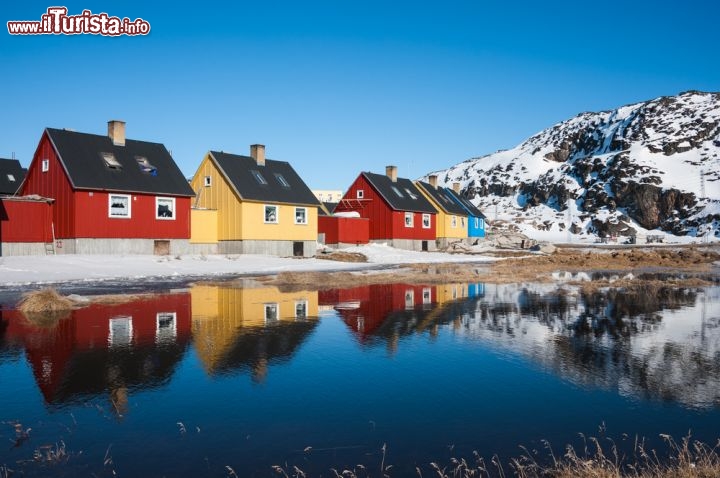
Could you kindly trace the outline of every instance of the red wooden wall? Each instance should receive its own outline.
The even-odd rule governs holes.
[[[53,218],[53,204],[46,201],[29,201],[10,198],[0,198],[0,242],[49,243],[53,242],[51,225]]]
[[[364,218],[354,218],[331,216],[318,216],[318,233],[325,233],[325,244],[332,244],[345,243],[350,244],[367,244],[369,241],[369,220]]]

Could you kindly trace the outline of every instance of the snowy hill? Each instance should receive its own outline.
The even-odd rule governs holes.
[[[460,183],[463,193],[484,211],[490,223],[516,228],[535,239],[590,241],[611,235],[630,236],[664,235],[670,240],[682,242],[720,240],[720,94],[691,91],[672,97],[664,97],[603,112],[583,113],[536,134],[514,148],[465,161],[446,170],[430,173],[438,176],[438,182],[449,187],[456,182]]]

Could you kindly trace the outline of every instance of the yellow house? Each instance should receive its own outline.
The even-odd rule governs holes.
[[[439,249],[448,248],[451,244],[461,242],[465,243],[468,242],[468,212],[451,196],[454,192],[444,187],[439,187],[437,183],[437,176],[431,175],[428,183],[417,181],[415,183],[418,189],[431,203],[437,210],[436,242]]]
[[[207,153],[191,181],[191,186],[196,194],[193,219],[202,211],[216,211],[216,218],[202,222],[203,227],[192,227],[190,243],[218,242],[217,253],[241,253],[312,257],[316,253],[318,226],[317,216],[320,205],[315,196],[288,162],[265,159],[265,146],[252,144],[250,157],[221,152],[211,151]],[[212,232],[207,231],[213,227],[217,228],[213,238]]]
[[[192,325],[195,350],[207,373],[211,375],[233,372],[249,372],[256,380],[261,381],[267,373],[267,366],[275,361],[286,359],[293,354],[315,328],[318,314],[318,291],[280,292],[276,287],[252,288],[237,288],[210,286],[195,286],[190,290],[192,301]]]

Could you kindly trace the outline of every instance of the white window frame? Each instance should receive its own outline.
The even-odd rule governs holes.
[[[109,346],[123,346],[130,345],[133,340],[133,320],[132,316],[117,316],[109,319],[108,328],[109,328],[108,337],[108,342]],[[118,335],[115,334],[116,329],[115,324],[124,326],[127,332],[126,334]]]
[[[363,199],[364,197],[364,190],[362,189],[358,189],[356,192],[356,198],[359,199]]]
[[[279,224],[279,206],[277,205],[264,205],[263,210],[264,214],[263,218],[265,224]],[[274,221],[270,220],[268,220],[268,208],[274,208],[275,210],[275,219]]]
[[[457,226],[457,217],[456,215],[452,215],[451,218],[451,228],[456,228]]]
[[[413,228],[414,226],[414,213],[410,212],[405,212],[405,216],[404,223],[406,228]]]
[[[423,214],[422,217],[422,227],[425,229],[430,229],[432,224],[431,219],[431,215],[429,214]]]
[[[465,223],[465,217],[463,216],[460,217],[461,221],[461,227],[464,228],[465,228],[466,224]]]
[[[408,310],[414,309],[415,304],[414,301],[414,289],[406,289],[404,295],[405,309]]]
[[[264,321],[266,325],[272,323],[276,323],[280,321],[280,308],[279,303],[275,302],[271,303],[263,303],[263,311]],[[269,310],[273,312],[273,315],[269,314]]]
[[[209,176],[204,176],[204,186],[207,187],[211,187],[212,185],[212,176],[211,176],[207,175]]]
[[[130,219],[132,216],[132,199],[131,195],[117,194],[108,194],[108,217],[115,219]],[[116,197],[119,198],[125,198],[127,201],[127,215],[112,215],[112,199]]]
[[[306,300],[296,300],[295,303],[294,311],[296,320],[304,320],[308,318],[308,301]],[[303,307],[304,313],[304,315],[300,316],[298,314],[298,308],[299,306]]]
[[[41,162],[41,171],[44,172],[48,172],[49,170],[49,159],[42,159]]]
[[[10,182],[14,182],[16,181],[14,175],[9,173],[8,172],[7,177]]]
[[[427,305],[432,303],[432,292],[431,288],[423,288],[422,293],[422,297],[423,305]]]
[[[480,228],[479,221],[480,219],[477,217],[475,217],[474,220],[474,227],[479,229]]]
[[[156,219],[159,220],[176,220],[176,198],[166,197],[156,197],[155,205]],[[159,215],[159,207],[161,201],[168,201],[171,203],[171,207],[172,217],[163,217]]]
[[[177,312],[158,312],[156,315],[156,343],[175,341],[177,336]],[[169,326],[161,325],[162,322],[171,318],[171,322]]]
[[[300,225],[307,225],[308,223],[308,212],[306,207],[296,207],[295,210],[295,224]],[[299,211],[303,211],[303,221],[299,221],[298,218],[298,213]]]

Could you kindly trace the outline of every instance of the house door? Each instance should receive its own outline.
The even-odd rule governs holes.
[[[422,240],[421,249],[423,251],[428,251],[428,241],[424,240],[423,242]]]
[[[301,241],[294,241],[293,244],[293,256],[298,257],[303,257],[304,255],[304,243]]]
[[[170,240],[154,240],[154,255],[170,255]]]

